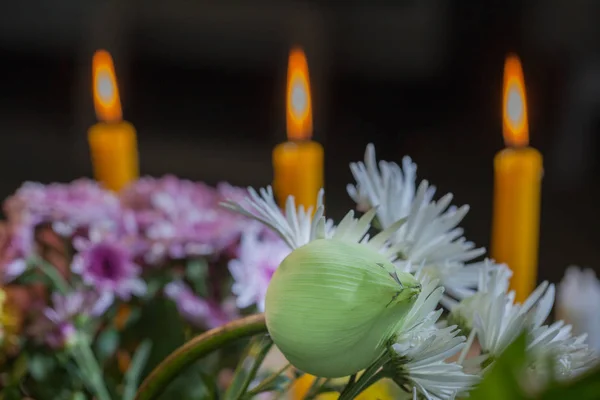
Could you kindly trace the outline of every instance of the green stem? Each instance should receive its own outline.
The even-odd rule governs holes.
[[[233,321],[221,327],[216,328],[206,332],[189,341],[172,353],[151,372],[141,385],[136,396],[136,400],[152,400],[157,398],[166,388],[179,373],[199,359],[214,351],[223,347],[241,338],[248,337],[258,334],[267,332],[264,316],[263,314],[258,314]]]
[[[351,400],[371,385],[380,379],[386,376],[386,371],[381,368],[390,360],[389,355],[386,353],[371,365],[368,367],[358,380],[354,384],[347,386],[341,394],[338,400]]]
[[[321,378],[316,378],[313,382],[313,383],[309,389],[305,397],[305,400],[312,400],[319,394],[319,390],[325,385],[329,382],[329,378],[321,380]]]
[[[103,373],[91,349],[87,343],[80,341],[75,345],[74,354],[76,362],[77,362],[82,370],[86,371],[87,378],[91,387],[95,393],[98,400],[111,400],[111,397],[106,387],[102,378],[103,377]]]
[[[341,392],[342,393],[346,392],[356,381],[356,378],[357,374],[352,374],[354,375],[351,375],[348,381]]]
[[[278,371],[272,374],[261,382],[254,388],[246,392],[244,398],[251,398],[257,395],[262,392],[267,388],[284,372],[292,366],[288,363]]]
[[[68,284],[55,266],[47,262],[43,258],[35,256],[34,260],[40,271],[44,273],[52,282],[56,287],[60,293],[64,295],[69,293],[70,289]]]

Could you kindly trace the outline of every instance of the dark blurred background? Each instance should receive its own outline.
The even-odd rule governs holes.
[[[224,179],[238,185],[267,185],[272,180],[271,151],[275,144],[285,140],[284,97],[287,55],[291,45],[302,45],[308,55],[315,113],[315,138],[324,144],[327,153],[326,180],[328,214],[337,218],[353,206],[344,189],[351,178],[347,163],[362,159],[366,143],[374,141],[380,158],[399,161],[407,153],[419,164],[419,177],[431,180],[441,193],[454,192],[456,204],[471,204],[471,211],[464,222],[468,238],[488,247],[492,200],[492,158],[503,146],[501,131],[501,92],[503,61],[508,51],[518,52],[523,62],[527,88],[531,141],[545,156],[540,263],[540,279],[559,280],[566,266],[572,263],[600,269],[598,202],[600,198],[596,137],[600,129],[600,3],[596,0],[463,1],[431,0],[326,2],[281,0],[168,0],[35,0],[3,3],[0,7],[0,60],[4,71],[0,78],[0,197],[9,196],[23,180],[68,181],[81,176],[92,176],[85,130],[95,122],[91,94],[91,56],[98,47],[110,50],[115,60],[125,118],[137,127],[143,174],[159,175],[169,173],[213,183]]]

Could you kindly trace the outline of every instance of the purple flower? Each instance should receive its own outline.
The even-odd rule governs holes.
[[[68,346],[75,341],[77,331],[74,325],[70,322],[65,322],[55,326],[47,331],[44,336],[44,340],[47,345],[53,349],[60,349]]]
[[[33,235],[33,231],[22,226],[3,223],[0,226],[0,283],[7,283],[15,279],[25,271],[26,267],[25,257],[32,252]]]
[[[174,301],[181,316],[191,324],[197,327],[202,327],[210,329],[224,324],[236,318],[237,312],[233,299],[226,299],[222,304],[204,299],[195,295],[191,289],[183,282],[179,281],[168,283],[164,290],[167,297]]]
[[[242,235],[237,259],[231,260],[228,266],[234,280],[232,291],[237,297],[236,303],[239,308],[245,308],[256,304],[260,311],[264,311],[264,305],[267,288],[273,274],[283,260],[291,251],[284,241],[271,234],[259,224],[252,224]]]
[[[112,221],[117,219],[121,212],[118,198],[111,192],[100,187],[96,182],[85,179],[80,179],[67,184],[55,183],[44,185],[40,183],[26,182],[18,189],[16,193],[5,201],[4,210],[9,222],[26,225],[32,228],[44,222],[51,222],[55,231],[63,236],[70,236],[77,229],[87,227],[92,224],[103,221]]]
[[[179,179],[173,176],[166,176],[159,179],[145,177],[130,186],[121,193],[122,206],[133,211],[139,232],[147,242],[147,250],[145,261],[151,264],[159,264],[168,259],[178,259],[194,256],[202,256],[220,253],[236,242],[247,220],[218,206],[224,194],[239,196],[238,189],[222,183],[217,190],[202,183]]]
[[[90,291],[86,292],[77,291],[64,295],[53,293],[51,297],[52,307],[48,307],[44,309],[41,318],[30,328],[30,334],[56,349],[65,347],[72,343],[76,336],[78,323],[82,323],[85,319],[102,315],[111,304],[112,300],[109,296]]]
[[[132,254],[127,246],[115,238],[90,235],[90,241],[79,237],[74,240],[74,247],[79,251],[74,257],[71,267],[72,271],[81,275],[85,283],[95,287],[97,291],[117,296],[124,300],[129,300],[132,295],[143,295],[146,291],[145,282],[139,278],[140,268],[133,261]]]
[[[57,325],[66,322],[72,321],[76,318],[81,316],[86,317],[97,317],[103,314],[112,303],[109,296],[105,294],[100,294],[90,291],[76,291],[65,295],[61,295],[57,293],[52,293],[51,298],[53,307],[49,307],[44,310],[44,315],[52,322]]]

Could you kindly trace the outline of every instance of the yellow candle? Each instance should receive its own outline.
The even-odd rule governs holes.
[[[138,178],[139,170],[136,132],[132,124],[122,120],[122,113],[120,99],[115,74],[113,60],[109,53],[103,50],[99,50],[94,54],[93,63],[93,89],[94,105],[97,117],[101,121],[89,129],[88,138],[95,179],[111,190],[118,191],[130,182]]]
[[[274,181],[273,186],[278,202],[282,207],[290,194],[294,196],[297,204],[307,207],[315,205],[318,193],[323,186],[324,151],[320,144],[310,140],[312,133],[312,109],[309,79],[308,67],[304,51],[297,49],[293,49],[289,57],[287,85],[286,120],[287,134],[289,141],[276,146],[273,152]]]
[[[537,278],[541,189],[541,181],[543,173],[542,156],[537,150],[528,146],[528,125],[524,79],[520,61],[517,56],[512,55],[507,58],[505,65],[503,101],[503,135],[507,148],[499,152],[494,159],[494,198],[491,254],[496,261],[505,263],[512,269],[511,289],[516,290],[516,301],[523,302],[535,288]]]
[[[305,141],[303,142],[287,142],[276,146],[273,152],[274,176],[274,189],[279,204],[283,207],[288,196],[293,195],[297,205],[304,205],[304,207],[315,206],[318,192],[323,187],[323,166],[324,152],[322,147],[319,143],[312,141]]]

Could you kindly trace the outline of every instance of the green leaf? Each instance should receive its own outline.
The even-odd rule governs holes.
[[[155,298],[144,305],[138,322],[131,327],[130,332],[149,340],[153,343],[151,351],[141,376],[143,378],[154,368],[172,352],[183,344],[185,340],[184,327],[184,323],[180,316],[174,303],[168,299],[160,298]]]
[[[115,328],[110,328],[105,330],[100,333],[96,342],[96,351],[99,362],[102,363],[107,359],[111,357],[116,351],[119,345],[120,341],[119,333]]]
[[[85,400],[87,399],[85,394],[82,392],[76,392],[74,393],[73,393],[70,400]]]
[[[541,400],[561,400],[565,399],[588,400],[596,400],[599,398],[600,390],[600,368],[596,368],[577,379],[567,383],[554,383],[538,398]]]
[[[141,374],[150,354],[152,344],[149,340],[145,340],[138,348],[134,354],[129,368],[125,374],[124,381],[124,385],[123,400],[133,400],[138,386]]]
[[[32,376],[35,380],[42,381],[46,379],[46,378],[52,371],[56,365],[55,359],[50,356],[43,355],[39,354],[35,354],[30,357],[28,364],[29,371]]]
[[[526,335],[522,334],[500,355],[477,388],[472,392],[469,398],[472,400],[527,400],[528,398],[521,388],[518,377],[519,372],[524,368],[526,361]]]
[[[195,293],[205,298],[208,294],[207,286],[208,264],[205,258],[196,258],[188,260],[186,265],[185,276],[189,281]]]
[[[257,373],[259,368],[273,344],[272,340],[267,336],[261,336],[252,339],[241,358],[237,367],[232,381],[225,395],[225,400],[236,400],[242,398]]]
[[[10,369],[10,376],[8,384],[11,385],[18,385],[19,383],[25,376],[28,371],[28,360],[27,356],[24,352],[16,359]]]

